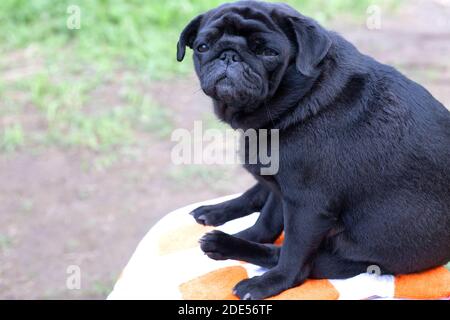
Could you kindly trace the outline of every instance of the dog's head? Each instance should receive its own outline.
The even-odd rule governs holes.
[[[295,70],[305,77],[313,77],[317,67],[326,55],[331,45],[327,32],[314,21],[302,15],[287,5],[266,3],[255,1],[242,1],[234,3],[226,4],[198,16],[189,23],[182,32],[178,43],[177,58],[179,62],[183,60],[187,46],[194,50],[194,66],[204,92],[225,108],[241,112],[250,112],[269,100],[276,92],[289,66],[295,64]]]

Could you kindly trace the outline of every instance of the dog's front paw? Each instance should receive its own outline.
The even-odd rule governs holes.
[[[229,221],[227,213],[223,206],[217,205],[212,205],[208,206],[202,206],[196,209],[190,213],[199,224],[210,226],[218,226],[223,224]]]
[[[260,276],[256,276],[248,279],[243,280],[236,285],[233,290],[233,294],[244,300],[258,300],[267,298],[278,294],[290,287],[283,274],[273,269]]]
[[[233,247],[232,245],[235,239],[235,238],[225,233],[218,230],[214,230],[208,233],[207,233],[199,240],[200,246],[203,252],[210,258],[216,260],[225,260],[231,258]]]

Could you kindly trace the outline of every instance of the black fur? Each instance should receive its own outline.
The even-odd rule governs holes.
[[[200,42],[209,41],[208,53],[195,52],[195,66],[205,92],[212,97],[217,115],[234,128],[280,128],[280,170],[275,176],[260,176],[260,165],[244,165],[259,180],[256,186],[239,198],[214,206],[202,207],[194,211],[194,217],[201,223],[216,225],[260,210],[261,214],[255,226],[233,236],[214,231],[201,239],[201,247],[210,258],[243,260],[271,268],[265,275],[241,281],[234,290],[240,298],[259,299],[268,297],[301,283],[307,278],[343,278],[366,272],[368,265],[378,265],[384,273],[397,274],[417,272],[444,264],[450,260],[450,112],[423,87],[407,78],[394,69],[360,53],[354,46],[337,34],[326,30],[286,5],[244,1],[225,5],[199,16],[182,34],[179,44],[179,61],[184,55],[184,45],[195,47]],[[250,38],[261,28],[266,29],[269,44],[278,50],[277,57],[258,56],[252,46]],[[281,248],[266,243],[273,242],[283,229],[286,236]],[[238,53],[238,60],[220,60],[222,51]]]

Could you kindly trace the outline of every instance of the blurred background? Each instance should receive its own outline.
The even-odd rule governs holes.
[[[176,44],[180,31],[194,16],[223,2],[216,0],[117,1],[111,0],[1,0],[0,5],[0,298],[19,299],[25,298],[104,299],[141,238],[160,217],[172,210],[194,202],[243,191],[253,183],[252,178],[237,166],[175,165],[170,162],[171,132],[176,128],[192,129],[194,120],[202,120],[204,128],[225,128],[213,115],[210,101],[205,97],[194,75],[190,56],[182,63],[175,62]],[[291,0],[285,2],[342,34],[362,51],[385,63],[393,65],[431,91],[445,106],[450,107],[450,0]],[[68,265],[77,265],[82,269],[81,290],[69,290],[66,286]],[[72,17],[79,10],[80,24],[74,28]],[[373,14],[379,14],[381,24],[371,24]]]

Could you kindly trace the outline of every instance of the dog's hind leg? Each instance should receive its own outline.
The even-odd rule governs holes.
[[[262,244],[244,240],[217,230],[215,230],[204,235],[200,240],[201,249],[204,251],[207,256],[215,260],[223,260],[230,259],[243,261],[267,268],[271,268],[277,265],[280,253],[280,247],[269,244]]]
[[[278,264],[280,253],[280,247],[270,244],[262,244],[244,240],[217,230],[206,234],[200,240],[201,248],[207,256],[215,260],[223,260],[232,259],[246,262],[270,269],[274,267]],[[352,261],[341,257],[337,254],[330,253],[325,251],[319,251],[312,261],[310,271],[308,278],[315,279],[343,279],[352,277],[362,273],[370,272],[371,273],[375,270],[380,270],[381,274],[389,274],[384,268],[373,263],[366,262]]]
[[[256,222],[253,226],[234,235],[239,238],[250,241],[260,243],[273,243],[281,233],[283,229],[283,214],[281,201],[275,194],[271,193],[260,213],[260,214]]]
[[[198,223],[205,225],[217,226],[225,223],[231,220],[239,218],[261,210],[269,197],[270,190],[259,183],[238,197],[225,202],[213,205],[201,206],[190,213]]]
[[[352,277],[362,273],[377,271],[379,270],[382,274],[388,273],[380,266],[367,262],[352,261],[341,257],[339,255],[328,252],[319,251],[319,252],[312,262],[312,266],[309,278],[316,279],[343,279]]]

